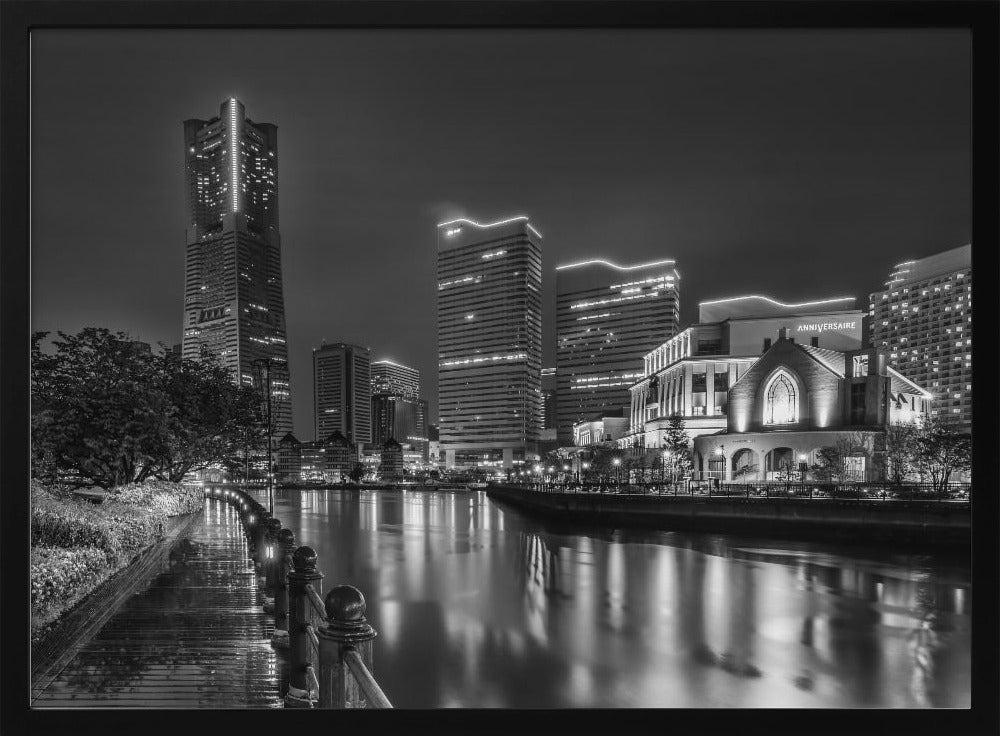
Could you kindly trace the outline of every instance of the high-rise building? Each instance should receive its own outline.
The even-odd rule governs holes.
[[[342,343],[324,344],[313,350],[315,438],[324,441],[332,432],[339,431],[352,446],[371,441],[371,365],[370,348]]]
[[[557,425],[557,388],[556,367],[543,368],[541,372],[541,385],[543,400],[543,423],[542,427],[543,431],[555,430]]]
[[[573,425],[594,416],[628,410],[630,386],[643,376],[643,355],[679,330],[679,276],[673,260],[661,260],[624,267],[605,260],[595,259],[560,266],[556,268],[557,301],[557,435],[561,445],[573,444]]]
[[[219,115],[208,120],[194,119],[184,121],[185,171],[188,216],[182,354],[185,359],[199,359],[203,346],[216,355],[239,383],[255,386],[263,372],[254,368],[255,361],[268,361],[275,436],[282,436],[292,430],[292,420],[281,270],[281,247],[278,223],[277,130],[273,124],[255,123],[246,117],[243,104],[234,97],[222,102]]]
[[[903,262],[894,267],[884,290],[871,293],[868,316],[869,338],[872,346],[886,348],[892,368],[934,394],[930,414],[953,421],[963,429],[970,430],[972,417],[972,294],[971,245],[964,245],[926,258]]]
[[[428,451],[429,445],[427,435],[428,402],[424,399],[403,397],[380,393],[372,396],[372,444],[379,449],[388,439],[393,439],[400,443],[409,454],[418,455],[420,460],[424,462],[428,461]]]
[[[373,396],[381,394],[414,399],[418,398],[420,394],[420,375],[419,370],[387,360],[373,360],[371,370]]]
[[[523,215],[483,225],[464,218],[438,224],[438,369],[440,445],[447,467],[508,466],[535,460],[542,419],[541,373],[541,235]]]

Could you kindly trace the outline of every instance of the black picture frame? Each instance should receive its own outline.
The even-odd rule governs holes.
[[[653,2],[642,0],[405,0],[324,2],[255,0],[37,1],[4,0],[0,5],[2,140],[0,239],[0,366],[2,421],[0,472],[2,494],[3,600],[0,616],[3,657],[1,727],[3,734],[122,731],[282,733],[286,729],[342,729],[469,733],[552,732],[793,733],[899,733],[916,732],[970,734],[1000,733],[998,662],[998,494],[978,494],[973,519],[973,578],[975,587],[972,708],[967,710],[681,710],[405,711],[316,713],[297,711],[42,711],[28,709],[28,625],[27,580],[28,518],[30,246],[29,195],[30,31],[43,28],[443,28],[787,28],[966,28],[972,37],[973,192],[973,251],[978,287],[973,296],[979,338],[973,348],[976,389],[974,421],[974,477],[994,481],[998,431],[997,351],[998,315],[998,180],[998,90],[1000,5],[994,1],[795,1],[740,0]]]

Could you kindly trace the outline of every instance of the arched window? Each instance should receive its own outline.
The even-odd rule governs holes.
[[[780,371],[769,382],[765,393],[764,416],[764,423],[768,425],[779,425],[790,424],[798,421],[798,398],[795,383],[787,373]]]

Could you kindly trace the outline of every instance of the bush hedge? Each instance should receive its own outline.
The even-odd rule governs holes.
[[[203,489],[159,481],[128,485],[108,492],[101,504],[95,504],[72,495],[67,489],[46,486],[33,480],[30,489],[32,505],[31,530],[31,571],[32,629],[37,632],[124,566],[138,553],[163,537],[167,517],[195,512],[204,506]]]
[[[40,546],[32,548],[30,558],[32,623],[36,627],[45,623],[52,616],[88,593],[107,577],[109,559],[105,552],[95,547],[79,547],[69,548]]]

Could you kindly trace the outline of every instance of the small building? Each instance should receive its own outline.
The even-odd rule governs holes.
[[[290,432],[279,440],[277,450],[277,465],[276,480],[280,483],[295,482],[301,480],[302,468],[302,443]]]
[[[381,451],[381,462],[379,470],[379,474],[383,480],[391,479],[392,480],[398,479],[403,477],[403,450],[402,445],[393,438],[390,438],[383,443]]]
[[[885,429],[891,424],[916,422],[929,411],[932,395],[890,367],[884,350],[872,347],[841,351],[797,343],[784,328],[776,341],[742,375],[728,391],[726,430],[694,437],[694,462],[696,477],[746,481],[803,479],[825,448],[836,448],[844,455],[848,479],[853,480],[877,480],[882,476],[881,459]]]
[[[573,444],[577,447],[585,447],[616,440],[627,434],[629,427],[629,420],[623,416],[623,411],[619,409],[596,414],[584,420],[573,425]]]

